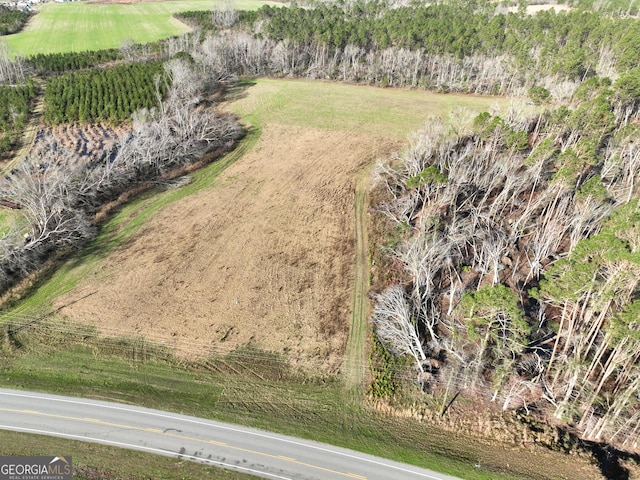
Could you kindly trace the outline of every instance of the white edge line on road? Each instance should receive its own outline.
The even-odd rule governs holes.
[[[263,476],[266,475],[273,478],[281,480],[294,480],[289,477],[285,477],[258,470],[208,459],[155,448],[113,441],[86,436],[59,433],[42,430],[0,425],[0,429],[7,430],[11,430],[60,437],[85,441],[89,440],[98,443],[136,450],[142,450],[161,455],[188,459],[194,461],[223,467],[224,468],[244,471]]]
[[[113,405],[92,402],[67,398],[61,398],[57,396],[49,396],[46,394],[36,394],[38,395],[0,391],[0,395],[4,395],[55,401],[66,403],[78,404],[108,409],[118,410],[158,417],[208,426],[214,428],[227,430],[262,437],[267,439],[296,445],[334,454],[353,459],[356,459],[376,465],[396,470],[434,480],[442,480],[442,477],[437,477],[424,473],[412,470],[395,465],[382,462],[376,460],[326,448],[321,446],[273,436],[246,429],[216,424],[191,418],[185,415],[178,416],[150,411],[146,407],[130,408]]]

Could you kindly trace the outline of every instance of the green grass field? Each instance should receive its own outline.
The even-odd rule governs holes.
[[[329,129],[397,139],[403,141],[413,132],[417,130],[432,116],[453,117],[462,109],[467,109],[475,114],[485,111],[502,112],[507,110],[510,100],[500,97],[433,93],[422,90],[396,89],[318,81],[266,79],[245,82],[237,88],[237,99],[229,105],[230,109],[242,119],[256,124],[276,123],[287,125]]]
[[[174,13],[192,10],[212,10],[219,1],[213,0],[177,0],[172,1],[125,4],[90,4],[82,2],[64,3],[47,3],[42,5],[23,31],[17,34],[4,37],[12,53],[24,57],[40,53],[58,53],[72,51],[96,50],[119,47],[124,39],[131,39],[137,43],[148,43],[187,32],[190,28],[172,17]],[[234,3],[238,9],[256,9],[269,2],[261,0],[236,0]]]

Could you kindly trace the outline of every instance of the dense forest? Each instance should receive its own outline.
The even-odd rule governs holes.
[[[563,106],[529,116],[521,111],[511,111],[503,118],[485,113],[475,117],[461,115],[450,124],[434,118],[414,137],[412,146],[396,163],[379,165],[379,182],[388,197],[375,208],[385,218],[384,229],[391,233],[380,261],[387,266],[385,286],[377,294],[373,320],[380,339],[394,353],[412,358],[422,390],[435,392],[464,391],[497,403],[505,410],[535,411],[577,428],[588,440],[617,441],[631,447],[635,442],[639,418],[637,333],[640,263],[638,181],[640,153],[638,149],[637,109],[630,114],[609,81],[592,79],[576,89],[570,108]]]
[[[379,244],[376,253],[373,323],[381,346],[377,355],[399,376],[400,359],[409,359],[413,391],[447,400],[459,392],[507,411],[515,411],[568,428],[583,437],[636,449],[640,423],[640,204],[640,66],[640,21],[613,4],[596,12],[584,8],[527,15],[522,7],[513,12],[498,3],[453,1],[391,8],[386,3],[358,1],[346,4],[316,4],[287,8],[264,7],[254,14],[227,9],[181,16],[202,30],[160,43],[150,50],[129,45],[115,52],[31,58],[33,70],[47,76],[44,98],[47,123],[102,121],[127,125],[131,132],[114,146],[114,153],[78,170],[65,170],[73,153],[60,148],[55,138],[46,138],[1,187],[0,195],[24,207],[29,233],[2,239],[1,287],[5,287],[27,272],[54,248],[80,244],[94,233],[89,213],[127,188],[196,160],[206,149],[229,148],[241,133],[235,120],[210,114],[200,105],[206,90],[242,76],[285,76],[328,79],[377,85],[516,96],[522,98],[506,113],[453,111],[450,119],[430,119],[403,153],[378,165],[375,216]],[[0,78],[5,84],[23,80],[23,64],[0,58]],[[393,377],[376,378],[371,391],[377,395],[394,395]],[[17,121],[18,107],[1,117]]]
[[[342,5],[322,3],[309,7],[281,8],[266,6],[259,10],[252,27],[247,20],[222,29],[225,34],[209,34],[202,45],[212,68],[237,75],[290,75],[364,83],[385,86],[416,87],[434,90],[509,95],[524,95],[533,87],[547,88],[556,100],[568,101],[576,84],[592,76],[614,78],[636,67],[636,52],[640,50],[640,34],[637,20],[583,10],[560,11],[544,10],[531,17],[520,11],[512,12],[492,2],[442,2],[434,5],[387,8],[383,2],[359,2]],[[191,22],[211,25],[211,14],[191,14]]]

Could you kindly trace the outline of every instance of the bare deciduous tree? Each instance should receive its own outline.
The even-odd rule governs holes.
[[[231,27],[237,23],[239,17],[234,0],[219,0],[212,12],[212,20],[214,24],[224,28],[228,28]]]
[[[414,360],[418,372],[424,373],[424,363],[427,359],[421,341],[417,323],[411,313],[411,308],[405,297],[404,289],[398,285],[394,285],[375,297],[376,303],[372,316],[372,321],[375,326],[377,335],[392,353],[400,356],[409,354]]]

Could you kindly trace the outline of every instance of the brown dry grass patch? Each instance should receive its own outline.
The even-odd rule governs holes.
[[[83,280],[79,287],[53,302],[61,314],[75,321],[95,324],[108,334],[143,336],[175,346],[179,354],[190,357],[230,350],[247,344],[286,355],[294,364],[330,372],[338,371],[341,363],[351,320],[354,255],[354,192],[357,173],[379,153],[380,142],[369,136],[344,132],[268,124],[254,149],[223,172],[213,187],[171,205],[156,215],[130,243],[103,261],[93,278]]]

